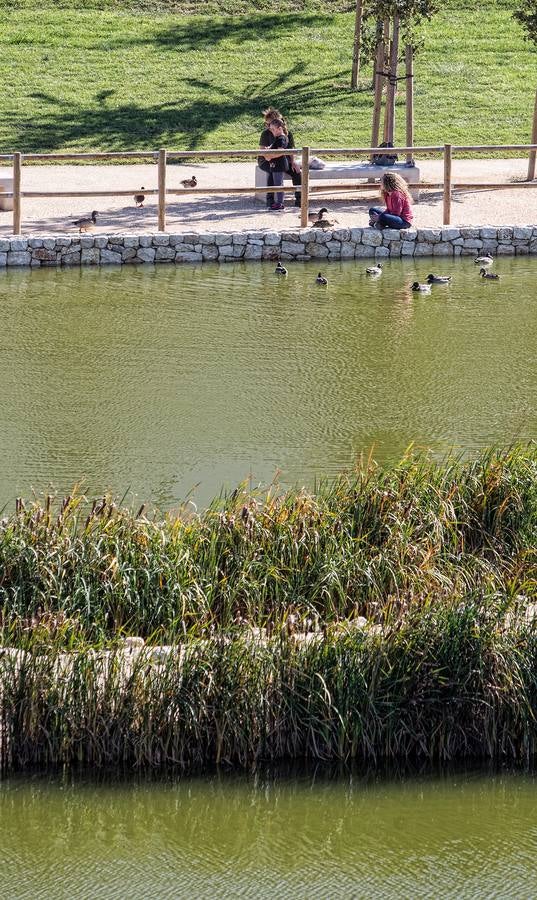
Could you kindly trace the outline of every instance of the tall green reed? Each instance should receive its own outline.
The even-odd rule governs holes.
[[[62,636],[65,646],[112,639],[119,633],[134,632],[158,642],[240,626],[244,621],[274,629],[290,614],[326,624],[360,615],[383,623],[404,614],[410,607],[445,598],[467,600],[499,595],[509,604],[517,595],[534,596],[537,582],[537,447],[490,450],[468,463],[452,457],[439,464],[424,455],[409,454],[396,466],[385,471],[370,463],[348,476],[321,485],[314,495],[301,490],[259,493],[240,489],[214,503],[202,516],[168,515],[159,519],[119,508],[106,496],[89,508],[84,498],[74,495],[57,504],[49,498],[26,505],[19,500],[16,511],[0,522],[0,604],[3,641],[23,646],[40,635],[44,643]]]

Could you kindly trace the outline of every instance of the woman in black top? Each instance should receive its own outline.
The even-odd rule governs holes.
[[[288,129],[286,120],[275,107],[270,107],[263,112],[265,127],[260,137],[259,145],[261,149],[267,149],[273,143],[274,139],[269,127],[271,121],[278,119],[282,121],[284,132],[287,138],[287,148],[292,150],[295,146],[293,135]],[[301,174],[300,169],[294,158],[294,154],[289,154],[287,158],[288,164],[284,174],[288,177],[290,177],[295,188],[301,186]],[[258,164],[260,168],[267,172],[269,176],[268,182],[269,186],[273,184],[269,162],[262,156],[258,156]],[[295,192],[295,206],[301,206],[301,193],[299,190]],[[267,193],[267,206],[270,208],[274,201],[274,193]]]
[[[268,150],[271,151],[269,156],[265,158],[269,165],[269,183],[275,187],[282,187],[284,174],[288,169],[289,165],[287,153],[288,145],[288,139],[285,133],[283,120],[275,119],[270,122],[269,128],[272,138],[272,142]],[[274,201],[269,208],[274,211],[279,211],[284,209],[284,195],[282,191],[276,191]],[[273,155],[272,151],[283,151],[276,154],[278,155]]]

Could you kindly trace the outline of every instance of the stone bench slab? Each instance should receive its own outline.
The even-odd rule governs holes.
[[[8,211],[13,209],[13,199],[11,198],[1,197],[4,192],[13,192],[13,180],[10,178],[5,178],[1,177],[0,180],[0,210],[4,211]]]
[[[396,172],[402,176],[409,185],[418,184],[420,179],[420,170],[416,165],[408,166],[404,163],[397,163],[391,166],[377,166],[370,163],[360,163],[350,162],[327,163],[324,169],[309,169],[309,175],[310,181],[324,180],[343,181],[351,179],[374,181],[380,181],[381,176],[387,172]],[[255,188],[266,187],[268,180],[268,173],[256,166],[255,179]],[[419,188],[415,187],[410,191],[414,201],[419,202]],[[256,193],[255,198],[258,202],[265,202],[263,195]]]

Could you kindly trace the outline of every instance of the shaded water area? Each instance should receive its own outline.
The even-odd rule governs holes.
[[[535,815],[537,784],[534,775],[477,771],[398,777],[341,774],[333,776],[318,771],[299,774],[224,775],[184,780],[91,780],[79,775],[9,779],[0,783],[0,828],[2,835],[2,895],[10,898],[213,897],[364,897],[409,898],[532,897],[537,893],[537,821]]]
[[[500,282],[482,281],[472,259],[387,261],[381,279],[365,278],[366,261],[322,262],[330,283],[326,289],[314,284],[318,265],[292,262],[288,279],[274,276],[274,263],[253,264],[21,271],[3,271],[0,276],[0,504],[52,485],[64,493],[80,478],[90,495],[109,489],[133,502],[147,499],[166,509],[192,492],[199,505],[250,475],[253,483],[269,484],[277,472],[282,483],[314,485],[315,480],[351,468],[359,455],[372,450],[381,463],[397,460],[412,441],[442,457],[450,448],[470,453],[484,446],[528,440],[537,434],[537,370],[533,362],[537,340],[537,258],[499,258],[494,268],[503,276]],[[423,281],[431,270],[453,275],[452,287],[434,286],[431,296],[411,294],[408,286],[417,278]]]

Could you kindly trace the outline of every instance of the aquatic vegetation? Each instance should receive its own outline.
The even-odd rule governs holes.
[[[0,592],[2,616],[0,658],[0,765],[4,769],[54,763],[177,765],[190,769],[221,763],[248,767],[261,760],[293,758],[378,760],[417,757],[442,760],[468,756],[520,759],[534,757],[537,745],[537,540],[537,447],[488,452],[470,463],[451,458],[440,464],[411,453],[391,470],[381,470],[371,463],[310,495],[302,491],[256,495],[240,489],[217,501],[202,515],[155,518],[119,508],[107,497],[88,508],[80,496],[23,504],[0,523]]]
[[[160,519],[122,509],[106,496],[88,508],[84,498],[74,495],[57,505],[49,498],[26,505],[21,499],[14,514],[0,521],[0,590],[1,632],[4,643],[24,647],[29,640],[61,636],[65,646],[112,639],[119,633],[139,634],[155,643],[168,643],[182,636],[236,628],[243,622],[270,629],[293,613],[303,629],[308,618],[324,626],[360,615],[378,622],[390,622],[412,608],[436,600],[480,600],[501,595],[507,603],[520,594],[533,595],[537,577],[537,447],[491,451],[468,463],[452,458],[439,465],[424,455],[409,454],[395,467],[383,470],[368,462],[354,474],[320,486],[315,495],[302,491],[251,493],[242,488],[218,500],[201,516],[181,514]]]
[[[504,602],[491,599],[486,603],[429,603],[383,631],[366,628],[327,633],[312,642],[295,642],[284,631],[272,638],[254,640],[240,635],[188,641],[155,655],[151,648],[102,650],[67,654],[53,647],[46,654],[11,650],[0,653],[1,715],[0,766],[5,769],[51,764],[132,765],[140,766],[179,765],[188,771],[218,764],[250,766],[260,761],[294,758],[375,762],[416,758],[447,760],[471,756],[498,759],[530,759],[537,749],[537,630],[524,614],[513,615],[506,625]]]

